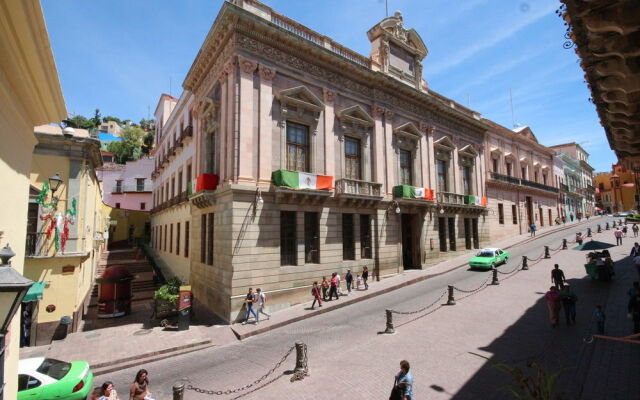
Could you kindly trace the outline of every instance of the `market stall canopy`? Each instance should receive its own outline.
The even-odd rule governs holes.
[[[573,248],[573,250],[589,251],[596,250],[606,249],[615,246],[612,244],[599,241],[591,240]]]
[[[24,303],[41,300],[42,298],[46,283],[44,281],[40,282],[34,282],[27,292],[22,301]]]

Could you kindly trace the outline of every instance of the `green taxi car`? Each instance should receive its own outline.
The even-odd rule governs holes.
[[[67,362],[41,357],[19,360],[18,371],[18,400],[46,400],[50,399],[71,400],[85,400],[92,389],[93,381],[93,374],[87,362],[83,361]]]
[[[510,255],[509,252],[502,250],[498,248],[485,248],[480,250],[479,250],[475,257],[472,258],[469,262],[471,269],[491,269],[496,266],[507,263]]]

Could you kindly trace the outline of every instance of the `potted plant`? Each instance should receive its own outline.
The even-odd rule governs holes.
[[[154,292],[154,314],[156,318],[165,318],[177,313],[177,309],[179,293],[179,290],[182,283],[179,278],[172,278]]]

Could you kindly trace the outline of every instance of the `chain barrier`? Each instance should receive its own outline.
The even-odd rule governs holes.
[[[543,253],[538,257],[534,259],[532,258],[527,257],[528,260],[532,262],[535,262],[541,260],[544,256],[544,250]]]
[[[500,271],[502,270],[497,269],[498,274],[509,275],[516,271],[522,266],[522,262],[520,262],[514,269],[508,272]]]
[[[307,345],[302,343],[302,360],[297,360],[296,365],[296,369],[289,381],[292,382],[299,380],[303,380],[305,376],[309,376],[308,371],[308,360]],[[302,367],[303,368],[299,369],[299,365],[300,361],[302,363]]]
[[[492,276],[489,276],[479,287],[471,290],[467,290],[461,289],[457,287],[453,286],[456,291],[463,293],[472,294],[477,292],[486,287],[487,282],[489,282],[492,278]]]
[[[404,315],[408,315],[417,314],[422,312],[432,307],[440,301],[448,292],[445,290],[441,296],[439,297],[433,302],[425,307],[422,308],[418,310],[407,312],[398,311],[394,310],[388,310],[395,314]]]
[[[239,388],[226,390],[211,390],[199,388],[194,386],[190,384],[186,386],[186,390],[191,390],[199,393],[211,395],[226,395],[235,393],[247,390],[260,383],[266,379],[270,375],[276,371],[289,356],[295,348],[295,346],[292,346],[276,365],[265,374],[253,382],[249,384]],[[292,377],[292,382],[296,374],[294,372],[294,377]],[[305,349],[305,359],[306,357],[306,347]]]

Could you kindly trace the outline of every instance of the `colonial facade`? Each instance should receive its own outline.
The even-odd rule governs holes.
[[[636,194],[638,194],[637,185],[637,174],[629,170],[622,164],[613,164],[611,172],[604,173],[597,173],[594,179],[596,190],[596,205],[606,213],[612,213],[633,210],[637,210]]]
[[[366,265],[375,277],[395,274],[407,268],[421,268],[487,243],[486,154],[482,143],[487,127],[478,114],[427,88],[422,76],[422,62],[428,50],[415,30],[405,28],[399,13],[382,21],[367,32],[371,45],[371,57],[364,57],[252,0],[225,2],[183,84],[185,91],[179,100],[163,96],[156,112],[158,132],[152,225],[152,244],[162,267],[192,284],[196,300],[228,320],[236,319],[248,287],[259,287],[269,292],[272,308],[283,308],[306,299],[311,283],[335,272],[343,273],[349,268],[357,274]]]
[[[593,185],[593,173],[594,169],[589,165],[588,160],[589,154],[578,144],[573,142],[549,147],[556,152],[556,156],[563,165],[564,179],[566,187],[563,187],[563,194],[565,194],[565,202],[564,207],[567,220],[572,220],[576,218],[581,218],[587,215],[594,215],[595,211],[595,188]]]
[[[487,196],[489,200],[491,241],[528,232],[531,223],[536,223],[537,227],[552,226],[559,216],[557,205],[559,191],[554,178],[553,157],[554,151],[540,144],[529,127],[522,127],[511,130],[489,120],[483,121],[491,127],[486,135],[485,156],[487,163]]]

